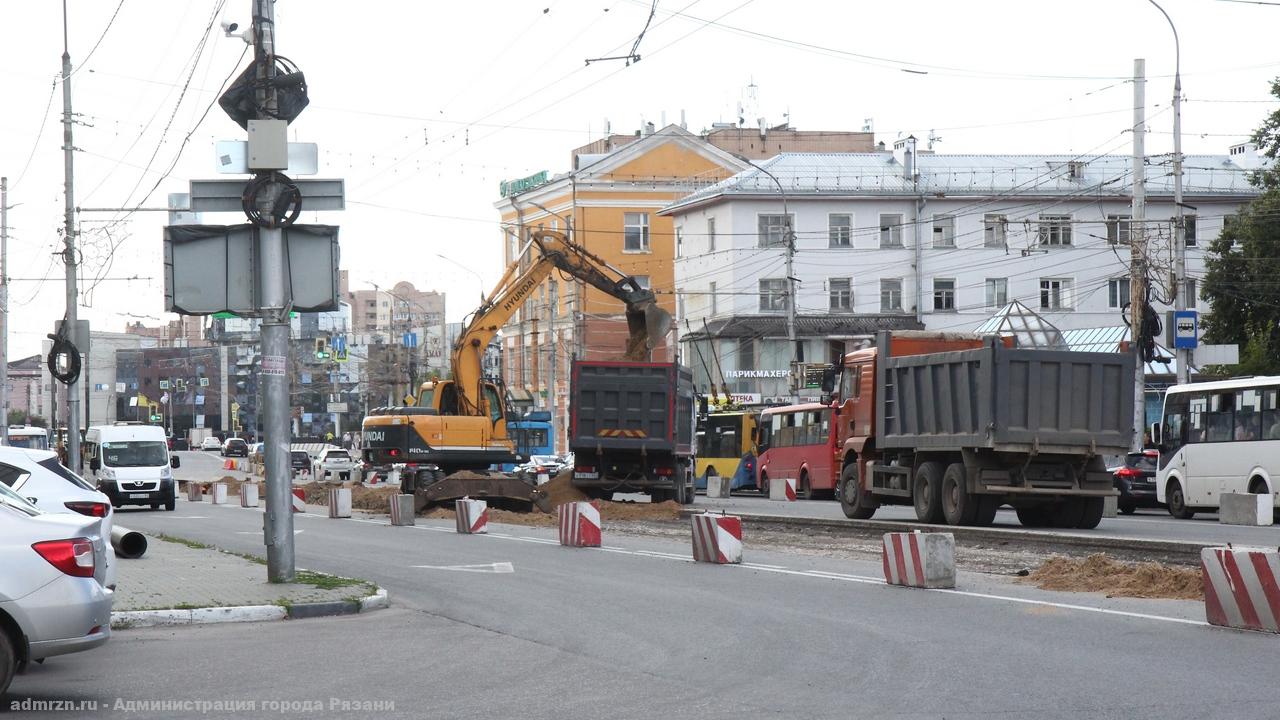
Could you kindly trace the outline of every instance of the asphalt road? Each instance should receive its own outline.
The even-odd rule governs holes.
[[[371,579],[389,590],[393,609],[357,617],[237,626],[122,631],[99,651],[55,659],[19,679],[3,705],[26,698],[119,701],[319,702],[324,715],[341,717],[555,718],[782,717],[1253,718],[1274,717],[1280,693],[1273,676],[1278,637],[1206,627],[1198,602],[1107,599],[1098,595],[1047,593],[991,576],[961,574],[959,592],[923,591],[883,586],[878,563],[760,552],[746,546],[748,566],[726,567],[689,563],[689,544],[607,535],[605,550],[576,550],[556,546],[551,530],[494,525],[489,536],[457,536],[448,522],[420,521],[417,527],[390,528],[385,519],[335,520],[310,514],[296,517],[298,566]],[[129,527],[178,535],[261,555],[261,512],[180,501],[178,512],[125,512]],[[369,712],[330,709],[329,699],[395,703]],[[204,717],[218,713],[168,709],[129,717]],[[279,716],[269,710],[239,716]]]

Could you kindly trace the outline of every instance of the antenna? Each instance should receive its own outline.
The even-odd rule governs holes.
[[[927,139],[927,149],[931,151],[933,150],[933,147],[936,142],[941,142],[942,138],[936,135],[933,129],[930,129],[928,138]]]

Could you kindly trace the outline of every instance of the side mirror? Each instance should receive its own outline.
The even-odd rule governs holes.
[[[1151,425],[1149,431],[1151,443],[1155,446],[1158,447],[1162,445],[1162,428],[1161,423],[1158,422]]]
[[[100,459],[95,457],[90,459],[89,466],[92,471],[98,471],[101,467],[101,463]]]
[[[170,464],[171,468],[176,469],[181,466],[180,458],[175,455],[170,455]]]
[[[34,497],[28,497],[24,498],[31,504],[34,505],[38,505],[38,498]]]

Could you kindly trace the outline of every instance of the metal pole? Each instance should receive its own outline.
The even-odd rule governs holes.
[[[288,374],[273,372],[288,367],[289,315],[283,233],[280,228],[259,228],[260,242],[259,254],[264,314],[261,330],[263,364],[274,371],[261,375],[264,384],[266,507],[264,526],[269,582],[291,582],[295,575],[290,458],[290,386]],[[274,20],[272,0],[255,0],[253,24],[258,77],[262,80],[274,79]],[[274,110],[276,99],[275,90],[264,88],[259,91],[259,103]]]
[[[1133,165],[1133,196],[1130,238],[1130,302],[1129,309],[1132,344],[1135,355],[1134,386],[1135,393],[1133,410],[1135,431],[1131,446],[1134,451],[1142,450],[1143,429],[1145,425],[1145,376],[1141,345],[1142,321],[1146,303],[1146,279],[1145,183],[1145,59],[1134,59]]]
[[[555,326],[555,322],[558,306],[558,285],[554,279],[549,283],[550,295],[547,316],[548,338],[548,345],[550,360],[548,371],[548,382],[549,394],[548,405],[551,417],[552,449],[552,454],[557,454],[557,447],[559,443],[559,420],[557,396],[558,333]]]
[[[64,181],[65,206],[64,211],[64,259],[66,271],[66,305],[65,330],[70,338],[75,338],[77,334],[78,299],[74,212],[73,124],[70,77],[72,69],[67,40],[66,0],[63,1],[64,51],[62,55]],[[67,385],[67,452],[70,469],[77,472],[80,468],[80,452],[78,379]]]
[[[1187,297],[1186,267],[1186,233],[1183,202],[1183,158],[1181,146],[1181,97],[1182,93],[1180,75],[1180,44],[1176,27],[1167,12],[1154,0],[1150,0],[1168,21],[1174,36],[1175,44],[1175,69],[1173,99],[1173,170],[1175,217],[1174,240],[1174,306],[1176,311],[1187,310],[1189,301],[1194,307],[1196,299]],[[1175,348],[1178,384],[1190,383],[1191,352],[1183,348]]]
[[[9,409],[10,401],[8,389],[8,337],[9,329],[7,243],[8,237],[7,214],[8,205],[7,196],[7,177],[0,177],[0,323],[4,324],[0,332],[0,444],[9,445]]]

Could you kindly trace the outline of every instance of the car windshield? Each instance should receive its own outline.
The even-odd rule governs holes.
[[[51,457],[37,463],[42,467],[65,480],[69,483],[81,489],[88,490],[95,490],[95,488],[82,478],[69,470],[58,462],[56,458]]]
[[[0,483],[0,504],[4,504],[28,515],[33,516],[41,514],[41,511],[25,499],[9,488],[6,484]]]
[[[242,447],[246,445],[245,441],[238,439],[231,439],[227,441],[227,446]]]
[[[8,442],[9,446],[20,448],[45,450],[49,449],[47,436],[42,434],[38,435],[20,435],[10,434]]]
[[[102,444],[102,458],[105,465],[113,467],[154,467],[168,465],[168,455],[166,443],[159,441],[125,441],[123,442],[111,442]]]

